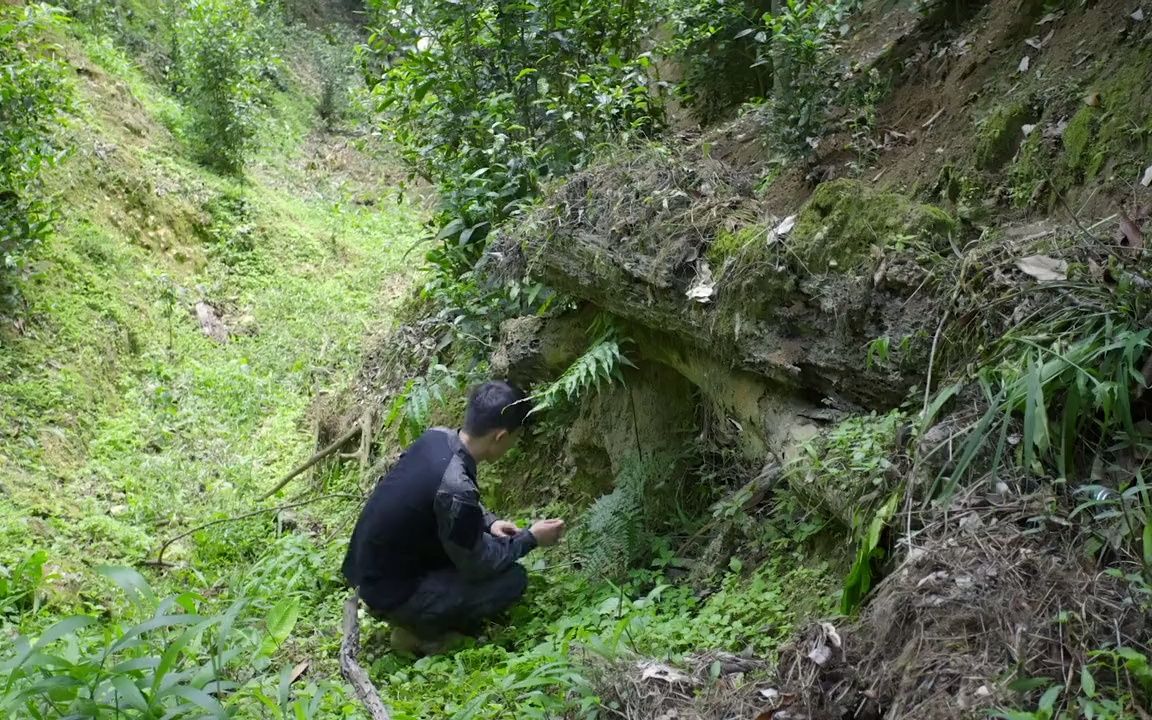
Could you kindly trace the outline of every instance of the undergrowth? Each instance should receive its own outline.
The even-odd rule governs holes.
[[[384,654],[372,666],[397,718],[443,717],[458,720],[498,718],[611,717],[613,707],[602,704],[591,668],[644,657],[679,662],[688,654],[707,650],[748,651],[770,656],[800,620],[830,611],[831,591],[826,569],[781,546],[775,559],[748,573],[736,562],[722,574],[715,591],[702,596],[687,585],[669,582],[664,564],[658,560],[646,569],[627,571],[614,583],[566,567],[561,548],[534,562],[528,599],[516,610],[506,626],[492,628],[490,642],[443,657],[425,658],[412,663]]]

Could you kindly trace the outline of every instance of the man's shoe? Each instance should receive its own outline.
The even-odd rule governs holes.
[[[466,637],[454,632],[449,632],[434,638],[423,638],[407,628],[397,626],[392,629],[391,640],[391,647],[393,652],[420,657],[445,653],[455,649],[463,643]]]
[[[392,627],[390,644],[393,652],[408,655],[418,655],[422,654],[420,651],[424,642],[417,634],[406,628],[398,626]]]

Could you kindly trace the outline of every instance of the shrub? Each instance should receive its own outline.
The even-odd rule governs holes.
[[[428,257],[436,267],[455,278],[469,271],[477,260],[492,229],[515,211],[520,202],[535,195],[543,178],[563,174],[585,162],[594,144],[613,138],[641,135],[660,125],[662,115],[649,90],[649,56],[639,48],[654,11],[647,2],[617,4],[596,0],[532,0],[520,4],[477,0],[454,3],[395,0],[372,1],[379,28],[372,37],[366,59],[380,109],[386,113],[387,126],[414,172],[439,185],[442,200],[436,249]]]
[[[62,147],[56,133],[70,99],[60,63],[42,39],[49,30],[63,24],[63,15],[45,5],[38,4],[25,7],[0,7],[0,308],[11,307],[17,298],[17,284],[26,271],[30,250],[49,235],[53,225],[54,211],[50,204],[43,200],[42,173],[62,156]]]
[[[255,0],[190,0],[175,24],[180,63],[178,84],[190,110],[189,135],[200,158],[207,165],[223,173],[239,173],[255,138],[261,73],[268,61],[260,33],[259,3]]]

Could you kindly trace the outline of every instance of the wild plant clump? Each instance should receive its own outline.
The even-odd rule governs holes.
[[[179,83],[190,112],[189,133],[195,149],[205,164],[224,173],[239,173],[255,139],[261,74],[270,62],[260,31],[258,0],[190,0],[175,24],[181,66],[178,71]]]
[[[61,115],[69,106],[70,98],[61,65],[44,42],[46,33],[62,24],[62,17],[46,5],[33,4],[23,7],[0,6],[0,311],[17,301],[16,283],[27,271],[30,250],[51,233],[55,217],[51,204],[46,201],[41,181],[44,170],[60,159],[63,149],[58,134]]]

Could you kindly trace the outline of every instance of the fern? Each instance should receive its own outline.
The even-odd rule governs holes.
[[[667,474],[671,465],[667,457],[645,460],[635,459],[625,464],[618,477],[616,486],[612,492],[597,499],[585,514],[582,525],[584,540],[580,545],[589,549],[583,560],[584,569],[590,576],[618,578],[643,555],[651,531],[652,513],[648,511],[653,504],[647,500]]]
[[[401,444],[409,444],[428,428],[433,410],[445,402],[445,397],[460,389],[461,378],[443,365],[437,364],[430,367],[426,375],[411,380],[407,383],[404,390],[393,399],[385,424],[396,431]]]
[[[589,390],[598,391],[604,383],[623,382],[622,366],[636,367],[623,353],[622,346],[632,341],[625,337],[614,324],[603,316],[599,316],[592,326],[596,338],[588,349],[570,365],[558,379],[533,394],[534,406],[532,413],[575,401],[586,394]]]

